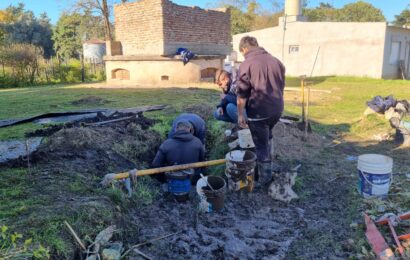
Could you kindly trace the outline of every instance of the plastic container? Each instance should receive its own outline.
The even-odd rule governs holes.
[[[204,212],[211,212],[218,211],[222,210],[224,206],[226,187],[226,183],[224,179],[220,177],[214,176],[207,176],[207,177],[199,179],[197,183],[196,189],[200,199],[199,205],[199,209]],[[208,186],[208,182],[213,189],[213,190]]]
[[[174,172],[166,173],[167,180],[168,184],[168,191],[173,194],[174,198],[179,202],[184,202],[188,200],[189,198],[189,194],[191,187],[190,174],[187,173],[182,171],[177,171],[179,172]]]
[[[358,164],[357,166],[359,178],[358,186],[358,190],[361,195],[366,198],[371,197],[375,197],[386,198],[392,181],[393,159],[389,157],[384,155],[374,154],[365,154],[358,157]]]
[[[226,167],[225,174],[228,179],[228,186],[229,190],[236,191],[245,188],[250,192],[253,190],[254,184],[255,175],[256,159],[256,154],[250,151],[246,150],[245,151],[239,150],[235,150],[226,154]]]

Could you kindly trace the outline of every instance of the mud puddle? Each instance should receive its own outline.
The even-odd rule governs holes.
[[[191,193],[191,201],[184,203],[174,202],[171,196],[159,200],[148,208],[134,213],[135,223],[142,223],[138,237],[141,242],[157,236],[161,236],[168,233],[181,232],[167,239],[139,248],[145,253],[156,259],[281,259],[285,257],[293,241],[298,238],[300,227],[305,225],[304,220],[304,210],[293,206],[289,206],[275,201],[264,192],[256,191],[252,193],[240,192],[228,192],[224,209],[220,212],[206,213],[198,212],[196,194]]]

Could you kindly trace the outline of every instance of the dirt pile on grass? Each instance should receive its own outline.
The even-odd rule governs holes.
[[[101,127],[76,127],[60,130],[46,139],[39,149],[33,156],[33,161],[45,166],[60,167],[66,170],[78,172],[91,172],[100,176],[105,174],[109,171],[122,171],[133,168],[146,166],[154,158],[156,151],[160,144],[161,138],[159,134],[150,130],[144,130],[141,126],[134,123],[112,125],[111,126]]]
[[[293,124],[285,124],[281,122],[278,122],[272,131],[274,144],[275,155],[281,158],[287,159],[300,160],[313,159],[320,152],[325,140],[323,137],[315,133],[309,133],[305,136],[305,132],[298,129],[295,123]]]
[[[106,100],[99,97],[93,96],[89,96],[82,98],[78,100],[71,102],[72,105],[101,105],[106,104],[112,102],[107,100]]]
[[[212,106],[208,104],[192,104],[194,105],[185,106],[183,111],[185,111],[188,113],[194,113],[198,115],[206,121],[207,121],[213,117],[213,110],[216,109]]]

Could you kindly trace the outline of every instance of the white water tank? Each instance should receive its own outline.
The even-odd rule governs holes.
[[[94,39],[88,41],[83,43],[83,53],[85,62],[97,63],[101,63],[103,62],[103,58],[106,54],[106,45],[105,41]]]
[[[286,0],[285,3],[285,15],[288,16],[298,16],[302,15],[302,5],[301,0]]]

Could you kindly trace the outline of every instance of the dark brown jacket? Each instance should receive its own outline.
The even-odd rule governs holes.
[[[239,69],[237,87],[237,95],[242,98],[246,98],[247,100],[246,112],[249,119],[263,119],[276,116],[277,117],[282,114],[284,107],[283,94],[285,83],[285,68],[281,62],[262,48],[258,47],[250,50],[245,56],[245,61],[240,65]]]

